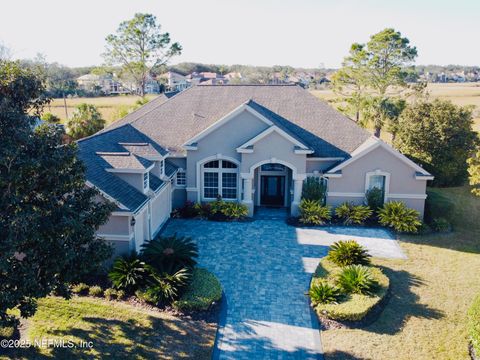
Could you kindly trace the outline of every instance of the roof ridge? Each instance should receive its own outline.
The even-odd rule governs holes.
[[[89,136],[76,140],[74,141],[77,143],[94,138],[94,137],[109,133],[122,128],[128,125],[130,125],[130,123],[126,123],[117,127],[115,127],[111,129],[105,128]],[[106,131],[103,131],[104,130]]]

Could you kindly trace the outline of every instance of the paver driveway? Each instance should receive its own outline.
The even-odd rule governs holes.
[[[403,253],[395,240],[384,230],[369,229],[365,237],[365,229],[338,228],[306,229],[297,229],[287,225],[282,220],[259,220],[249,223],[227,223],[193,220],[171,220],[163,233],[189,236],[197,241],[199,248],[199,265],[210,270],[219,278],[225,293],[219,332],[214,357],[222,359],[315,359],[322,358],[322,353],[318,323],[309,306],[307,292],[311,276],[320,258],[326,255],[329,246],[333,241],[353,238],[365,243],[371,252],[384,253],[392,257],[404,257]]]

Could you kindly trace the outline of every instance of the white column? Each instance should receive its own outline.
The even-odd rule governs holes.
[[[291,206],[291,215],[293,216],[297,216],[299,212],[299,205],[301,201],[301,198],[303,186],[303,182],[306,177],[306,174],[298,174],[293,178],[294,182],[294,186],[293,199]]]
[[[242,203],[248,207],[249,211],[249,216],[253,216],[254,209],[254,205],[252,199],[252,186],[253,176],[248,173],[241,173],[241,177],[243,180],[243,198]]]

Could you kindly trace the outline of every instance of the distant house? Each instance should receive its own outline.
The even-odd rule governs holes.
[[[162,79],[166,81],[167,89],[171,91],[181,91],[186,89],[186,88],[190,86],[190,85],[187,81],[187,77],[183,75],[173,71],[168,71],[170,72],[165,73],[160,76]]]
[[[110,74],[101,75],[93,74],[87,74],[77,78],[77,82],[80,89],[89,92],[98,93],[102,93],[107,95],[122,94],[130,93],[130,90],[125,87]]]

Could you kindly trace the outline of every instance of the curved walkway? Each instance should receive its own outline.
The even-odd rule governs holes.
[[[223,286],[225,297],[222,307],[223,314],[213,358],[227,359],[322,359],[322,352],[318,322],[310,308],[306,294],[311,276],[321,257],[325,256],[331,242],[342,239],[361,238],[368,239],[366,246],[383,249],[388,247],[387,256],[400,257],[404,256],[396,241],[386,231],[378,229],[361,229],[341,228],[297,229],[287,225],[282,220],[259,220],[243,223],[228,223],[194,220],[171,220],[164,231],[164,235],[176,233],[194,238],[199,245],[199,265],[212,271],[219,279]]]

